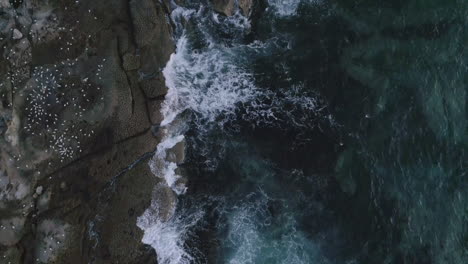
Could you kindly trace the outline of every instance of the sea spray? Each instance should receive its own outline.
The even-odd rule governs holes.
[[[186,36],[185,31],[180,29],[183,20],[187,20],[198,12],[180,7],[176,7],[171,17],[175,21],[178,28],[177,32],[182,32],[177,42],[176,53],[172,54],[163,72],[168,90],[161,111],[163,118],[160,130],[162,137],[153,157],[149,163],[152,173],[162,180],[155,188],[151,205],[138,219],[137,225],[144,231],[142,242],[151,245],[156,251],[159,263],[169,264],[194,263],[194,255],[183,246],[190,233],[190,229],[200,220],[203,213],[202,209],[189,212],[177,209],[177,197],[173,194],[180,195],[187,191],[184,181],[178,181],[183,177],[177,173],[178,161],[170,157],[178,154],[173,149],[176,145],[184,140],[188,122],[195,120],[200,128],[209,123],[221,124],[235,114],[236,105],[253,99],[256,94],[250,75],[232,63],[229,57],[234,54],[225,51],[226,47],[213,43],[205,50],[194,52]],[[230,24],[241,25],[246,22],[244,17],[243,22],[234,23],[229,19]],[[184,116],[187,111],[190,115]]]
[[[152,173],[162,181],[156,186],[151,205],[138,220],[138,225],[144,232],[143,242],[152,246],[156,251],[159,263],[196,263],[194,253],[187,249],[185,244],[191,233],[204,214],[203,205],[187,210],[180,207],[177,196],[187,193],[185,176],[178,174],[178,160],[174,156],[181,155],[175,147],[188,139],[186,134],[190,129],[196,131],[196,140],[192,139],[190,147],[203,156],[216,167],[216,160],[223,151],[223,141],[216,144],[220,149],[209,148],[210,133],[217,130],[227,134],[227,127],[232,127],[239,117],[253,125],[279,125],[290,122],[301,129],[313,127],[316,122],[312,119],[323,111],[323,105],[315,94],[306,95],[301,92],[304,87],[300,85],[288,90],[274,91],[257,87],[254,76],[248,66],[250,62],[249,52],[258,53],[268,53],[268,49],[275,45],[276,39],[268,40],[254,44],[244,43],[240,40],[250,31],[249,20],[239,14],[229,17],[221,17],[202,5],[197,6],[198,10],[185,8],[175,5],[171,17],[176,27],[175,34],[177,39],[176,52],[172,54],[163,72],[168,90],[161,108],[163,118],[159,132],[162,139],[149,163]],[[232,37],[231,42],[218,33],[224,32]],[[206,146],[195,145],[197,141],[208,140]],[[187,22],[197,27],[186,27]]]

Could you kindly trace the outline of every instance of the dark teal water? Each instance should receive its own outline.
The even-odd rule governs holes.
[[[239,17],[227,18],[214,14],[207,3],[190,1],[177,9],[194,12],[172,18],[177,22],[183,21],[177,31],[179,57],[175,58],[170,78],[174,78],[184,109],[180,114],[187,124],[186,136],[188,162],[181,168],[189,178],[187,194],[179,196],[177,218],[187,219],[202,215],[195,225],[191,221],[182,245],[189,256],[187,263],[455,263],[468,263],[468,111],[467,107],[468,63],[468,2],[463,0],[355,1],[271,1],[264,3],[265,9],[248,22]],[[165,263],[178,263],[167,259],[159,259]]]

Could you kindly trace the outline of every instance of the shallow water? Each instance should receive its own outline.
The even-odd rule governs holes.
[[[148,212],[140,218],[140,226],[145,232],[144,242],[154,247],[160,263],[468,263],[468,201],[467,160],[468,134],[467,85],[468,1],[351,1],[268,1],[264,13],[250,21],[238,14],[229,18],[214,13],[208,2],[192,0],[180,6],[173,3],[172,19],[176,27],[177,50],[163,70],[169,90],[163,108],[164,144],[160,144],[150,165],[157,175],[162,171],[167,184],[179,194],[175,213],[167,222]],[[167,150],[181,140],[186,140],[186,161],[181,167],[165,159]],[[188,184],[183,186],[175,184],[181,169],[188,178]]]

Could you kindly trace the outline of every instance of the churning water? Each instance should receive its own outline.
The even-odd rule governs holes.
[[[153,173],[179,196],[167,210],[167,201],[155,195],[151,206],[139,219],[138,225],[145,233],[143,242],[155,248],[160,263],[468,263],[468,193],[466,152],[468,145],[467,115],[468,5],[467,1],[400,1],[374,2],[271,0],[264,4],[264,10],[248,20],[238,12],[233,17],[225,17],[213,11],[209,2],[190,0],[182,4],[171,3],[177,48],[163,71],[169,90],[162,108],[163,120],[161,127],[162,139],[150,164]],[[183,140],[186,144],[186,159],[183,165],[168,157],[172,148]],[[180,171],[189,179],[187,183],[181,179]]]

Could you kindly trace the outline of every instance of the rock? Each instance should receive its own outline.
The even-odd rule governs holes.
[[[13,13],[5,12],[7,13],[0,14],[0,33],[6,35],[10,33],[15,25],[14,15]],[[2,40],[2,36],[0,36],[0,40]],[[6,7],[4,10],[8,10]]]
[[[185,140],[183,140],[179,142],[173,147],[167,151],[167,160],[173,162],[174,162],[177,164],[182,164],[185,160]]]
[[[216,12],[218,12],[227,16],[232,16],[236,10],[237,6],[236,5],[236,1],[234,0],[211,0],[213,8]],[[252,11],[253,7],[254,0],[238,0],[238,7],[243,15],[247,17],[249,17]]]
[[[175,211],[175,206],[177,202],[177,197],[175,193],[167,186],[163,184],[158,184],[154,190],[152,196],[151,205],[138,220],[138,227],[145,229],[155,224],[159,221],[168,221],[173,215]]]
[[[12,264],[21,263],[21,260],[22,252],[19,248],[13,247],[9,247],[4,251],[3,252],[0,248],[0,258],[2,259],[2,263],[8,263]]]
[[[154,125],[158,125],[162,122],[163,118],[163,117],[160,110],[161,110],[161,105],[163,101],[161,100],[151,100],[149,101],[148,102],[148,111],[150,116],[151,122]]]
[[[19,242],[23,235],[23,231],[26,219],[25,217],[17,216],[12,216],[14,217],[4,218],[0,220],[0,244],[4,246],[12,246]]]
[[[212,0],[213,9],[218,12],[227,16],[231,16],[234,14],[235,8],[235,0]]]
[[[160,121],[159,105],[167,90],[161,72],[174,49],[171,26],[168,21],[168,12],[163,3],[151,0],[113,1],[108,0],[100,1],[82,0],[72,5],[66,1],[39,1],[23,0],[16,10],[7,0],[0,0],[0,42],[5,52],[0,55],[0,178],[0,221],[6,228],[0,228],[0,255],[13,248],[21,249],[21,262],[35,264],[37,258],[46,263],[156,263],[156,254],[141,243],[142,232],[136,225],[136,219],[148,207],[157,178],[151,173],[145,160],[129,171],[129,166],[155,149],[160,139],[152,134],[152,127]],[[114,195],[108,186],[115,183],[120,195]],[[40,252],[43,247],[52,247],[51,252]],[[49,234],[65,235],[64,241]],[[95,243],[98,234],[103,244]],[[95,219],[98,213],[102,222]],[[129,217],[130,208],[134,213]]]
[[[48,191],[43,194],[44,195],[38,196],[38,198],[36,204],[36,208],[39,214],[45,211],[49,208],[49,203],[51,199],[51,193],[52,192]]]
[[[12,34],[13,39],[17,40],[22,38],[23,36],[23,35],[19,30],[15,29],[13,29],[13,36]]]
[[[59,27],[59,24],[57,14],[53,12],[53,8],[48,6],[41,6],[36,9],[32,16],[33,21],[29,31],[29,35],[31,36],[32,42],[35,45],[45,44],[53,41],[60,37],[60,31],[55,29]]]
[[[172,29],[168,21],[169,21],[168,14],[165,13],[165,8],[161,2],[149,0],[132,0],[130,3],[130,11],[135,36],[135,40],[140,52],[141,65],[140,74],[147,76],[153,76],[164,67],[170,56],[174,52],[175,48],[172,38]]]
[[[163,73],[159,73],[154,77],[149,79],[141,80],[140,83],[141,87],[145,94],[149,99],[157,99],[155,98],[163,99],[164,95],[167,93],[168,89],[166,85],[165,84],[165,80],[162,74]]]
[[[123,67],[126,71],[135,70],[139,68],[140,66],[140,61],[139,57],[129,53],[126,53],[123,57]]]
[[[105,263],[155,263],[154,257],[150,260],[146,260],[147,257],[155,252],[152,248],[148,249],[139,243],[129,243],[129,241],[142,241],[143,233],[137,225],[138,219],[150,205],[150,200],[154,192],[153,189],[159,180],[151,173],[146,160],[137,165],[136,167],[120,177],[115,183],[115,191],[109,190],[109,198],[106,203],[101,206],[98,212],[105,218],[100,222],[96,222],[96,230],[99,230],[101,243],[97,247],[101,249],[106,249],[106,254],[108,259]],[[163,192],[157,195],[163,200],[166,210],[169,210],[173,201]]]
[[[244,16],[249,17],[252,11],[253,7],[253,1],[255,0],[239,0],[239,7],[241,11]]]

